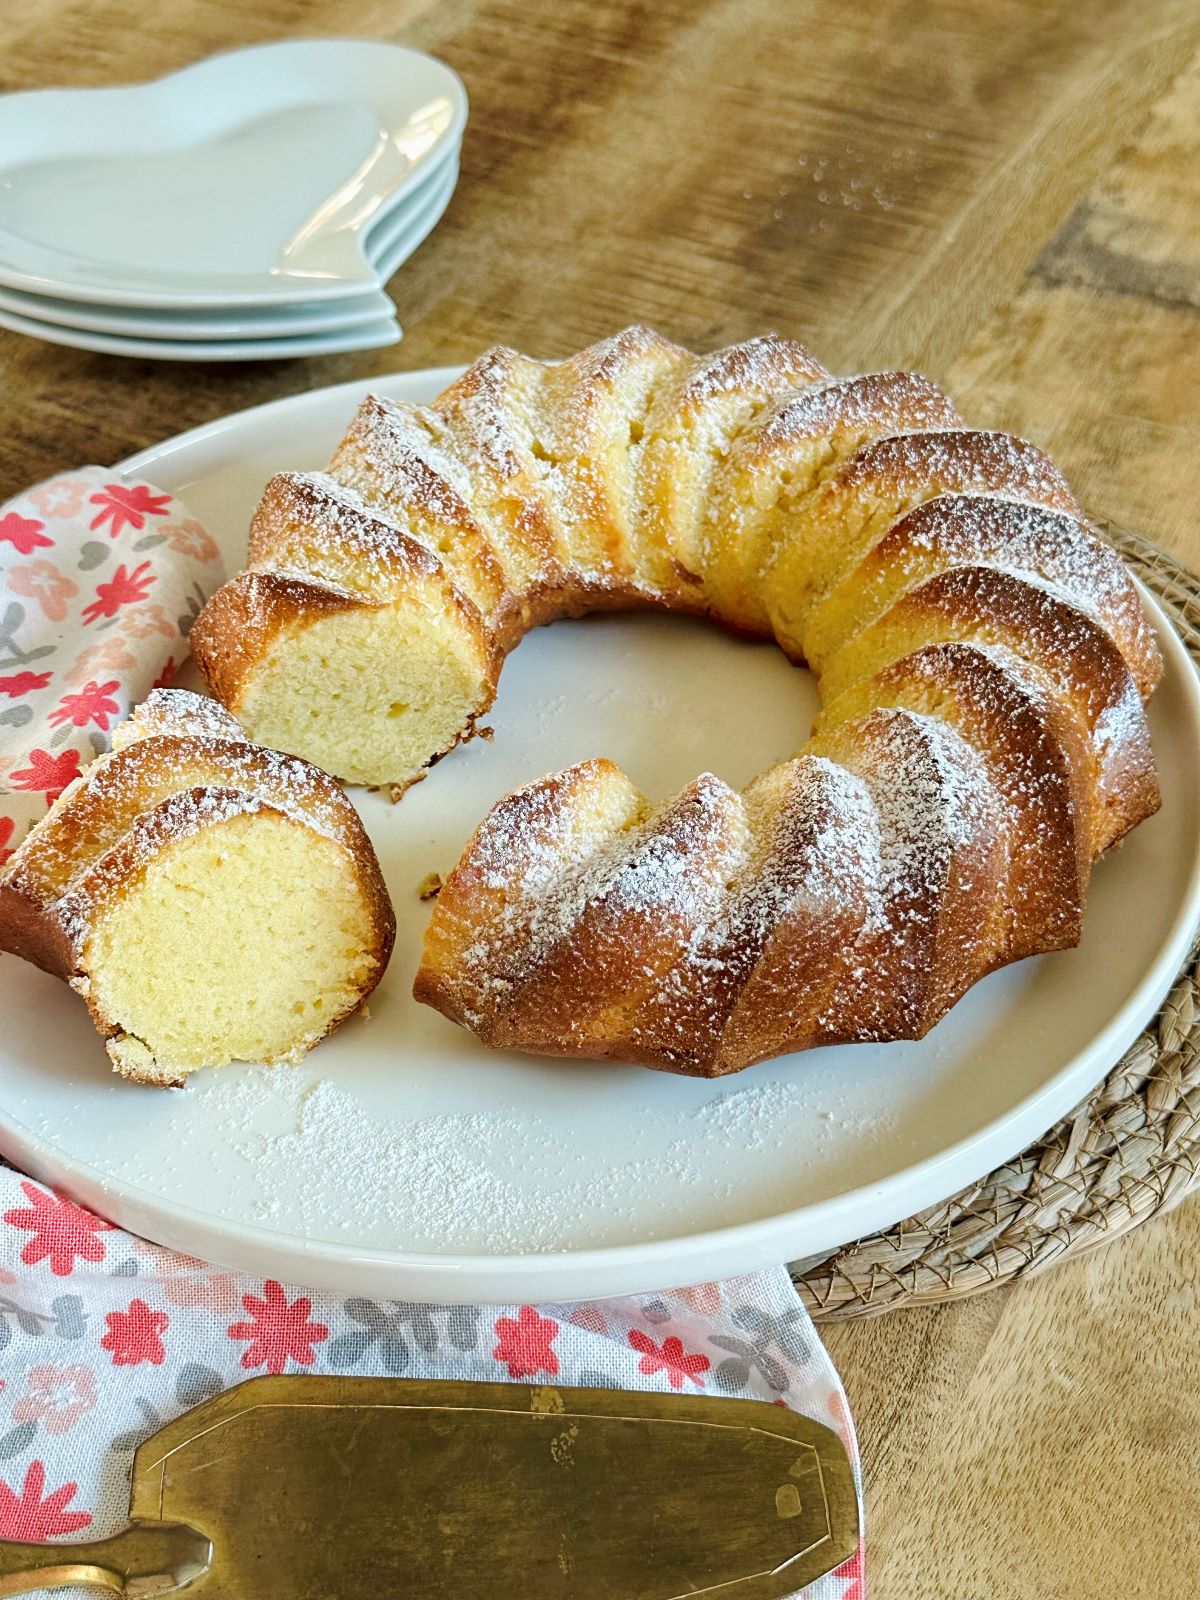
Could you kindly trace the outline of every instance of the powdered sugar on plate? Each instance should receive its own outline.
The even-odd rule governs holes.
[[[801,1082],[768,1081],[706,1086],[710,1094],[682,1118],[672,1111],[642,1113],[626,1138],[613,1141],[611,1158],[599,1161],[554,1120],[517,1107],[460,1115],[379,1117],[352,1090],[303,1070],[232,1068],[212,1076],[204,1091],[204,1112],[225,1130],[228,1164],[245,1222],[295,1231],[297,1226],[346,1243],[453,1252],[539,1253],[563,1247],[564,1212],[627,1237],[653,1238],[658,1231],[642,1200],[646,1192],[670,1185],[701,1225],[716,1225],[745,1182],[734,1174],[751,1155],[768,1189],[802,1163],[820,1160],[822,1144],[854,1132],[869,1138],[886,1136],[893,1120],[885,1110],[872,1115],[869,1123],[847,1109],[846,1099]],[[195,1116],[190,1090],[158,1136],[185,1138]],[[794,1130],[798,1117],[813,1129],[809,1149],[798,1149]],[[142,1180],[136,1161],[124,1173],[131,1182]]]

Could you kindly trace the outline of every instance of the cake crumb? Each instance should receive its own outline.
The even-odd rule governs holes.
[[[387,786],[388,797],[392,804],[398,803],[408,789],[425,780],[428,775],[428,769],[423,769],[405,782],[391,784]]]

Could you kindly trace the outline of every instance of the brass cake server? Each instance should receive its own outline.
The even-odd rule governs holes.
[[[517,1600],[666,1600],[718,1592],[721,1600],[768,1600],[790,1594],[843,1562],[857,1547],[857,1500],[846,1449],[831,1430],[784,1408],[756,1401],[511,1384],[282,1375],[253,1379],[191,1410],[142,1443],[132,1462],[131,1526],[110,1539],[87,1544],[28,1545],[0,1542],[0,1596],[75,1582],[139,1597],[182,1592],[209,1600],[335,1600],[339,1597]]]

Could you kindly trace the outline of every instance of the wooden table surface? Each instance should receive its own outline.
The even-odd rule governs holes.
[[[445,57],[466,80],[472,104],[460,187],[442,227],[391,283],[408,335],[399,350],[278,364],[176,367],[87,355],[0,333],[0,498],[64,464],[114,460],[164,435],[248,404],[375,372],[468,359],[495,339],[547,356],[565,353],[638,319],[700,349],[773,327],[808,341],[834,370],[915,364],[948,387],[972,420],[1024,432],[1052,451],[1088,504],[1200,566],[1194,474],[1200,454],[1200,9],[1195,0],[864,0],[836,6],[809,0],[298,0],[178,0],[149,12],[141,0],[5,0],[0,6],[0,90],[119,82],[155,75],[221,48],[285,35],[362,35],[414,43]],[[891,1600],[1084,1600],[1194,1595],[1200,1548],[1200,1206],[1189,1205],[1075,1265],[946,1310],[900,1313],[827,1332],[858,1418],[866,1464],[872,1594]]]

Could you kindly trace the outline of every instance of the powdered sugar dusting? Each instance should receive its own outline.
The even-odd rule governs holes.
[[[359,825],[353,808],[338,784],[310,763],[270,748],[250,744],[235,719],[212,701],[184,690],[155,691],[131,719],[132,741],[117,730],[113,752],[100,756],[14,853],[3,875],[57,922],[75,945],[84,937],[93,906],[118,868],[123,878],[136,873],[172,838],[268,807],[341,844],[357,842]]]
[[[217,701],[205,696],[181,689],[156,688],[113,732],[112,749],[119,750],[139,740],[159,735],[183,736],[213,740],[246,740],[245,730],[235,717]]]
[[[502,911],[461,954],[462,968],[477,989],[472,1009],[495,1003],[536,970],[588,915],[597,924],[594,936],[602,942],[634,936],[635,927],[654,930],[656,938],[669,938],[668,926],[676,925],[681,956],[700,928],[725,905],[724,883],[744,858],[746,829],[740,797],[711,774],[702,774],[678,797],[632,827],[612,830],[585,852],[569,855],[562,847],[564,821],[561,786],[532,786],[533,812],[523,806],[515,815],[498,808],[476,842],[471,861],[495,883],[506,883],[509,894]],[[514,883],[513,862],[520,862]]]
[[[539,1253],[561,1247],[565,1217],[595,1218],[631,1237],[654,1237],[641,1196],[666,1184],[699,1207],[720,1209],[742,1191],[727,1163],[731,1150],[758,1162],[770,1183],[823,1154],[823,1146],[852,1131],[869,1140],[887,1136],[891,1115],[850,1113],[841,1095],[799,1083],[747,1082],[716,1092],[685,1114],[645,1109],[605,1162],[586,1159],[569,1132],[523,1107],[453,1115],[384,1115],[335,1081],[285,1068],[223,1071],[204,1084],[204,1115],[222,1131],[232,1164],[251,1189],[239,1220],[267,1226],[303,1227],[310,1237],[330,1237],[330,1216],[341,1218],[333,1242],[452,1251]],[[183,1104],[159,1135],[166,1140],[187,1138],[189,1108]],[[807,1158],[795,1135],[798,1119],[809,1128]],[[137,1183],[141,1176],[136,1159],[125,1179]],[[548,1181],[556,1198],[547,1204]]]
[[[927,500],[894,523],[846,580],[861,601],[860,621],[865,627],[878,613],[871,586],[881,576],[898,571],[912,573],[914,579],[953,564],[986,564],[1054,584],[1070,601],[1100,622],[1117,641],[1144,694],[1150,692],[1162,668],[1158,649],[1130,575],[1114,549],[1099,539],[1074,514],[1002,495],[944,493]]]
[[[701,359],[685,383],[680,398],[680,409],[699,411],[708,401],[720,395],[751,396],[764,400],[775,397],[782,388],[794,388],[828,379],[830,375],[821,363],[801,345],[776,334],[767,334],[727,347]]]
[[[487,352],[436,402],[433,409],[451,425],[460,451],[466,452],[467,460],[502,479],[518,476],[522,469],[519,427],[520,419],[513,406],[514,375],[521,365],[532,368],[537,365],[507,347],[499,346]],[[472,481],[478,487],[477,475]]]
[[[847,464],[841,477],[847,489],[875,481],[901,493],[919,491],[921,500],[939,492],[970,489],[1005,493],[1011,497],[1080,515],[1080,508],[1062,473],[1037,446],[1014,436],[993,430],[937,430],[887,435],[862,448]]]
[[[809,441],[829,435],[845,436],[861,445],[884,428],[947,429],[961,421],[951,402],[933,383],[912,372],[889,372],[862,375],[815,384],[796,396],[789,396],[774,408],[756,434],[746,441],[756,455],[794,446],[799,439]]]
[[[699,358],[635,327],[555,368],[499,346],[484,355],[426,411],[367,400],[334,461],[334,475],[409,516],[424,510],[453,524],[446,563],[470,589],[458,539],[481,539],[509,590],[483,613],[511,628],[584,607],[596,579],[631,599],[641,578],[666,608],[696,609],[702,599],[739,626],[774,617],[781,643],[798,654],[820,601],[855,567],[869,574],[871,544],[919,576],[938,564],[1033,568],[1140,657],[1143,689],[1153,683],[1153,657],[1135,596],[1079,524],[1080,507],[1059,469],[1035,446],[1005,433],[965,429],[947,398],[923,377],[898,371],[835,379],[799,345],[771,334]],[[809,899],[842,915],[847,892],[863,904],[859,941],[907,937],[896,921],[937,920],[941,896],[984,855],[988,829],[1003,829],[995,785],[977,745],[994,735],[961,719],[939,688],[917,709],[874,718],[860,706],[873,743],[853,794],[828,781],[812,789],[809,833],[771,834],[771,815],[750,817],[745,799],[706,774],[665,805],[633,796],[624,816],[604,822],[608,780],[577,770],[501,803],[483,825],[433,915],[442,964],[432,996],[495,1043],[639,1048],[638,1059],[657,1058],[647,1038],[670,1015],[675,1032],[716,1033],[771,931]],[[357,497],[323,491],[319,535],[362,547],[366,571],[373,557]],[[1136,737],[1136,710],[1121,695],[1095,709],[1097,749],[1112,748],[1114,783],[1124,781],[1120,739]],[[1030,626],[1020,654],[1034,659],[1073,646],[1062,618]],[[1047,729],[1073,687],[1049,669],[1037,681],[1051,696],[1033,713]],[[948,582],[943,607],[982,619],[982,603],[966,581]],[[660,1064],[679,1065],[675,1044],[662,1046]],[[829,825],[816,827],[819,790]],[[875,881],[863,867],[875,851]]]
[[[881,889],[884,902],[902,892],[926,903],[934,899],[956,849],[981,839],[984,829],[997,821],[995,794],[985,763],[956,731],[935,717],[913,712],[895,711],[878,714],[872,724],[871,752],[876,782],[873,792],[879,810],[881,837]]]
[[[435,516],[452,525],[467,516],[472,490],[470,476],[465,464],[443,438],[444,426],[427,408],[403,405],[372,395],[365,401],[333,463],[332,472],[343,483]]]

